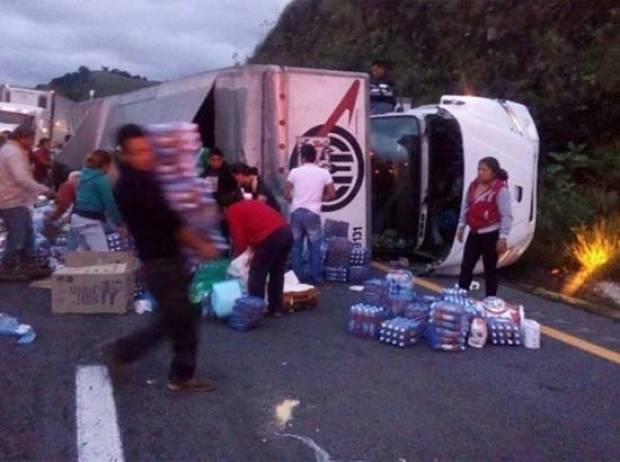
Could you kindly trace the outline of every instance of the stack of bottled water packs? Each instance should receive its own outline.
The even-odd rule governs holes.
[[[449,301],[440,301],[433,304],[431,308],[428,327],[425,334],[427,343],[432,349],[440,351],[464,351],[469,327],[468,319],[464,305],[460,305]]]
[[[403,316],[408,305],[415,300],[413,275],[410,271],[404,270],[394,270],[387,274],[386,279],[388,286],[387,308],[392,315],[392,316],[397,317]]]
[[[386,318],[386,312],[383,307],[364,303],[360,303],[351,306],[349,314],[348,332],[355,336],[362,338],[370,338],[375,339],[379,335],[380,327]]]
[[[349,234],[349,223],[347,222],[330,219],[326,219],[324,225],[323,233],[327,241],[331,238],[347,238]]]
[[[361,284],[370,278],[372,274],[370,266],[370,252],[364,246],[354,246],[351,251],[349,263],[349,282],[353,284]]]
[[[178,212],[193,229],[200,235],[213,241],[217,247],[223,250],[227,248],[226,242],[220,231],[220,218],[218,208],[214,198],[214,192],[207,182],[198,176],[195,164],[195,155],[202,147],[201,137],[196,124],[180,122],[176,123],[152,125],[148,127],[149,137],[157,156],[156,173],[167,200],[172,209]],[[187,250],[193,265],[199,264],[200,260],[194,252]]]
[[[345,237],[334,237],[326,240],[327,248],[326,262],[324,268],[326,281],[335,282],[348,282],[348,272],[350,256],[353,246],[352,242]]]
[[[490,343],[497,346],[522,346],[521,330],[519,325],[508,319],[491,317],[486,320]]]
[[[258,325],[264,314],[265,306],[264,300],[253,296],[245,296],[236,300],[231,315],[228,319],[228,325],[234,330],[240,332],[244,332],[254,328]]]
[[[389,293],[389,283],[386,279],[374,278],[364,282],[363,296],[365,303],[382,307],[387,306]]]
[[[379,340],[384,343],[402,348],[410,347],[418,343],[424,334],[425,323],[423,319],[409,319],[402,317],[398,317],[382,322],[379,334]]]

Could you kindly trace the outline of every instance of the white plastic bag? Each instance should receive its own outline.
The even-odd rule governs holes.
[[[233,278],[236,278],[240,280],[244,288],[247,289],[249,277],[250,266],[253,254],[252,250],[248,248],[248,249],[241,254],[233,260],[231,262],[227,270],[227,275]]]

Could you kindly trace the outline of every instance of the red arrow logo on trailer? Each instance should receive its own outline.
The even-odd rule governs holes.
[[[349,123],[351,122],[352,116],[360,86],[360,80],[355,80],[341,101],[318,132],[316,136],[325,137],[330,133],[335,126],[337,122],[346,111],[349,110]]]

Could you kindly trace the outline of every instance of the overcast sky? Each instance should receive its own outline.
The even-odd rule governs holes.
[[[171,79],[210,69],[234,65],[233,54],[238,53],[240,61],[250,54],[274,24],[283,8],[291,0],[0,0],[2,24],[0,36],[0,83],[32,86],[76,70],[81,64],[98,71],[102,66],[116,68],[157,80]]]

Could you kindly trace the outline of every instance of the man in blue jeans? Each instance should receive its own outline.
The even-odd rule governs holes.
[[[23,125],[16,128],[10,136],[9,140],[0,149],[0,217],[3,221],[7,231],[7,238],[5,248],[0,266],[0,279],[7,281],[22,281],[49,276],[49,271],[40,269],[34,264],[35,250],[35,234],[31,212],[31,208],[39,194],[53,197],[53,193],[48,187],[36,182],[30,169],[29,160],[29,150],[34,146],[35,134],[33,127]]]
[[[292,260],[293,270],[300,279],[305,279],[303,272],[303,249],[305,240],[307,237],[310,262],[310,284],[321,285],[323,281],[321,254],[321,223],[320,214],[323,201],[332,200],[335,196],[335,187],[330,173],[316,164],[317,154],[315,147],[310,144],[305,144],[300,148],[301,166],[293,169],[288,176],[283,196],[291,203],[291,224],[294,240],[292,251]]]

